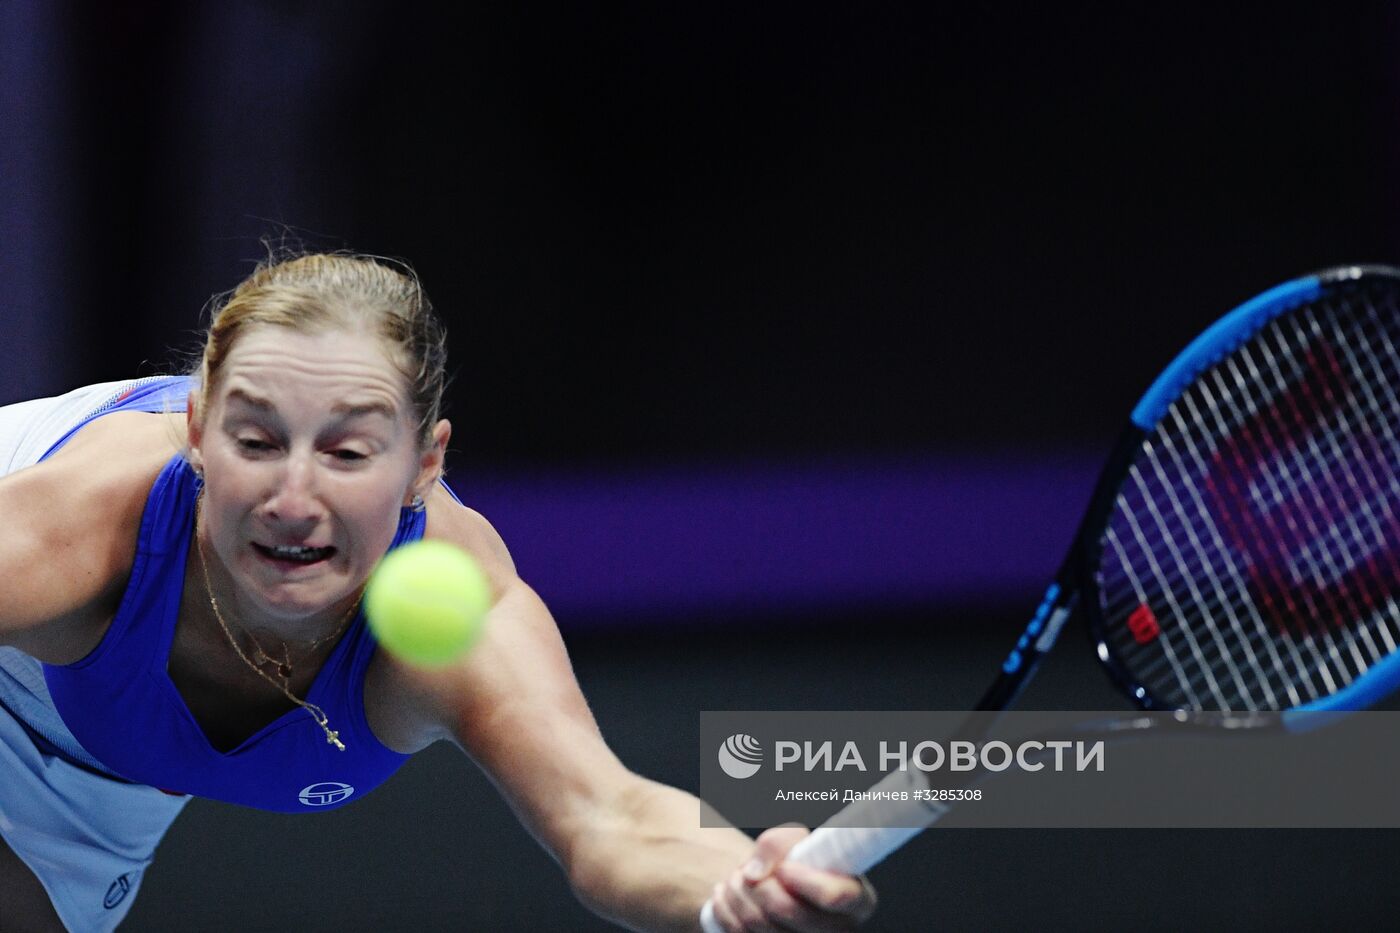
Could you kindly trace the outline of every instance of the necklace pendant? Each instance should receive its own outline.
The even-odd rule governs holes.
[[[345,745],[338,739],[339,734],[338,731],[331,730],[327,730],[327,742],[342,751],[345,751]]]

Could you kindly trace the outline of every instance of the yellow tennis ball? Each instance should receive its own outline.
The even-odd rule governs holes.
[[[491,603],[490,581],[474,559],[463,550],[440,540],[422,540],[394,549],[382,560],[370,577],[365,593],[365,612],[372,631],[384,648],[406,661],[425,666],[442,666],[458,658],[470,648],[480,634]]]

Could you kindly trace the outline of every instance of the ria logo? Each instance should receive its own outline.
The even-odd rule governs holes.
[[[726,739],[719,750],[718,757],[720,767],[729,777],[737,779],[746,779],[758,771],[762,763],[762,747],[756,739],[746,734],[735,734]]]
[[[302,804],[312,807],[322,807],[339,803],[349,798],[354,792],[354,788],[347,784],[336,782],[322,782],[307,786],[300,791],[298,798]]]

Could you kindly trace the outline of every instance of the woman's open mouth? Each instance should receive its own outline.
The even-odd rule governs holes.
[[[303,566],[317,563],[330,558],[336,552],[334,547],[319,547],[282,545],[268,546],[254,542],[253,547],[265,558],[280,563]]]

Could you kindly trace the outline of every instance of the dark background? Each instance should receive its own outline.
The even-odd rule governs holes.
[[[22,3],[4,8],[0,163],[0,402],[184,366],[209,295],[232,287],[273,242],[405,256],[417,267],[451,331],[455,486],[470,489],[479,477],[530,477],[523,489],[577,489],[578,478],[704,473],[738,483],[757,464],[778,472],[853,461],[868,469],[956,457],[955,494],[998,465],[1021,464],[1028,487],[1065,456],[1093,463],[1152,376],[1200,329],[1234,304],[1279,281],[1332,264],[1396,260],[1400,18],[1385,4],[1038,10],[1017,5],[466,5],[452,15],[419,3]],[[634,769],[683,786],[694,786],[696,711],[708,708],[957,708],[972,703],[1073,527],[1040,529],[1049,544],[1018,555],[970,601],[931,588],[884,599],[874,583],[830,604],[757,594],[743,605],[575,603],[532,558],[509,496],[486,509],[555,607],[604,733]],[[580,929],[591,921],[470,764],[437,749],[369,800],[331,816],[290,819],[197,802],[173,830],[128,922],[129,929]],[[886,903],[873,929],[1116,928],[1377,926],[1398,905],[1388,873],[1394,833],[956,832],[930,835],[874,873]],[[1117,705],[1104,680],[1068,645],[1032,696],[1044,704]],[[629,513],[619,509],[613,535],[628,536]],[[777,526],[771,551],[793,550]]]

